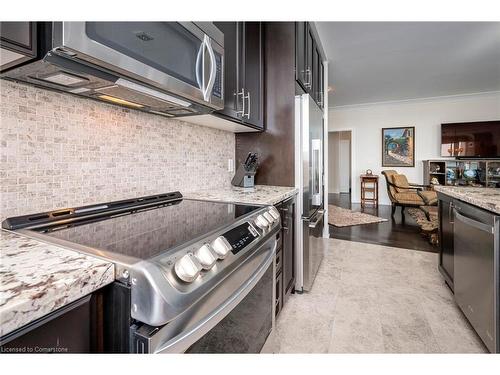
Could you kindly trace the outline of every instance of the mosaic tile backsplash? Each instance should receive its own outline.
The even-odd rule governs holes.
[[[232,174],[227,171],[228,159],[234,159],[235,137],[232,133],[190,124],[176,119],[171,119],[21,84],[0,80],[0,162],[1,202],[0,221],[8,217],[60,208],[76,206],[178,190],[183,191],[229,187]]]

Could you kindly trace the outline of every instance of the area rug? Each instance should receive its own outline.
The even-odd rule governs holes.
[[[355,212],[348,209],[343,208],[333,205],[328,205],[328,223],[337,227],[343,227],[359,225],[375,223],[385,222],[388,220],[386,219],[371,215],[360,212]]]
[[[429,215],[430,220],[428,220],[425,214],[421,209],[417,208],[409,208],[408,212],[410,215],[417,223],[420,227],[424,236],[428,238],[430,243],[434,245],[438,245],[438,231],[439,225],[437,207],[428,207]]]

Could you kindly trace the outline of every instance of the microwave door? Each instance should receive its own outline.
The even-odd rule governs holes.
[[[61,43],[67,53],[70,57],[83,60],[110,70],[133,78],[164,90],[179,94],[186,98],[202,104],[209,105],[206,99],[206,94],[210,80],[206,73],[204,65],[208,64],[205,51],[207,50],[206,34],[191,23],[161,22],[63,22],[60,30],[56,27],[55,31],[59,30]]]

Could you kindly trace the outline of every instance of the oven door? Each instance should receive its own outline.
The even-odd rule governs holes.
[[[155,327],[144,325],[132,328],[131,352],[142,353],[259,353],[274,326],[275,298],[275,267],[276,239],[269,240],[250,258],[222,282],[217,288],[171,322],[162,327]]]
[[[55,53],[62,53],[67,57],[83,60],[90,63],[130,77],[215,109],[223,109],[222,79],[224,50],[222,33],[214,26],[209,28],[221,43],[221,45],[203,31],[196,23],[160,22],[63,22],[54,24],[54,38],[56,43],[63,48],[55,48]]]

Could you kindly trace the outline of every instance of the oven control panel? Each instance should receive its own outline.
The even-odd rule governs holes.
[[[247,222],[238,226],[223,234],[223,236],[231,247],[232,254],[236,254],[244,248],[255,239],[259,235],[257,231],[253,226],[253,225]]]
[[[201,244],[197,244],[183,253],[174,255],[166,264],[173,264],[173,273],[183,284],[202,283],[204,278],[209,278],[219,271],[231,262],[228,258],[233,259],[239,253],[279,222],[279,211],[274,207],[270,207],[265,211],[234,227],[209,241],[205,241]]]

